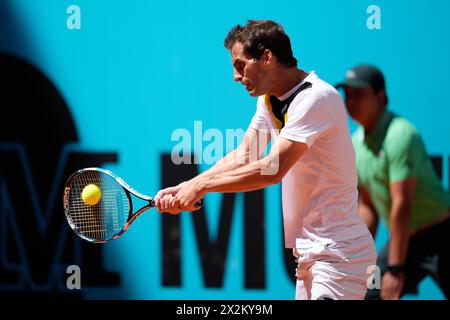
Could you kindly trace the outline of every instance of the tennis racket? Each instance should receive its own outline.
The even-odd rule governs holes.
[[[68,222],[73,231],[84,240],[95,243],[103,243],[120,237],[130,226],[138,216],[148,209],[156,207],[152,197],[143,194],[135,190],[113,172],[100,168],[85,168],[77,171],[70,176],[65,185],[63,198],[65,215]],[[94,188],[94,194],[99,198],[88,204],[84,197],[83,191],[87,188]],[[148,203],[135,212],[133,210],[133,198],[138,198]],[[201,200],[196,203],[197,208],[203,204]]]

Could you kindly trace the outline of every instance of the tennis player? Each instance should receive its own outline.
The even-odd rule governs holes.
[[[319,78],[315,72],[306,72],[297,68],[297,61],[293,56],[290,41],[282,26],[272,21],[251,21],[244,26],[238,25],[230,30],[224,42],[226,48],[230,50],[234,72],[234,81],[242,83],[251,96],[258,97],[256,111],[240,146],[228,154],[211,168],[198,176],[177,186],[161,190],[155,198],[159,212],[176,213],[195,210],[194,203],[210,192],[243,192],[264,188],[282,181],[282,194],[285,248],[292,248],[298,263],[296,290],[296,299],[363,299],[367,289],[368,267],[375,264],[376,254],[372,237],[357,210],[357,178],[354,153],[342,98],[334,88]],[[267,156],[261,156],[271,138],[272,146]]]

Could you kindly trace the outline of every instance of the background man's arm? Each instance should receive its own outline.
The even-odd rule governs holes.
[[[390,215],[390,238],[388,260],[388,265],[399,265],[403,266],[405,262],[409,245],[410,235],[411,208],[416,187],[416,181],[413,177],[406,180],[398,182],[391,182],[390,187],[391,201],[392,203]],[[404,286],[405,278],[403,273],[395,274],[386,271],[382,279],[381,295],[383,299],[399,299],[401,295]]]
[[[403,264],[405,261],[409,243],[410,233],[411,209],[416,187],[416,179],[411,178],[407,180],[398,182],[394,182],[390,184],[391,201],[392,203],[390,215],[390,242],[388,262],[390,264]]]

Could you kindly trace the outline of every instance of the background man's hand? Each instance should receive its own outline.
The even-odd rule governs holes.
[[[405,280],[403,274],[394,275],[389,272],[387,272],[383,275],[382,279],[381,290],[381,295],[382,299],[387,300],[397,300],[399,299],[403,289]]]

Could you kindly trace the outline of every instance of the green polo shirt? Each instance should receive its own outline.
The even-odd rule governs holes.
[[[411,227],[412,231],[430,223],[448,212],[450,205],[450,195],[443,187],[433,168],[432,164],[421,137],[416,128],[405,119],[386,110],[379,118],[374,129],[370,134],[366,135],[363,127],[359,127],[352,136],[356,154],[356,162],[358,174],[358,184],[366,189],[378,214],[389,227],[390,221],[391,200],[389,186],[393,182],[403,181],[412,177],[416,178],[417,184],[412,206]]]

